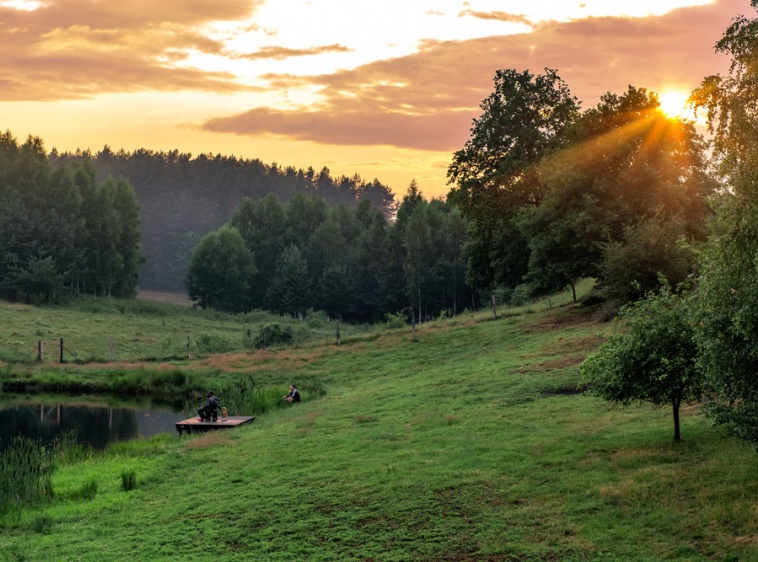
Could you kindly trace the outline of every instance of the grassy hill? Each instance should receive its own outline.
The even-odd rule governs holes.
[[[758,560],[758,455],[710,426],[694,405],[683,410],[682,443],[674,444],[670,411],[644,406],[620,409],[579,392],[578,365],[616,325],[596,323],[591,310],[567,303],[551,309],[541,306],[508,311],[495,322],[479,314],[425,325],[416,332],[392,329],[350,339],[342,346],[314,345],[272,352],[214,356],[214,365],[234,365],[235,376],[253,378],[271,385],[319,384],[327,395],[276,410],[239,429],[188,437],[166,436],[114,446],[104,453],[62,462],[53,477],[56,500],[1,522],[0,560],[359,560],[364,561],[461,560]],[[137,489],[122,491],[122,474],[136,474]]]

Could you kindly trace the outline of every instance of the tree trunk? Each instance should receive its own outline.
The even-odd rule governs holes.
[[[674,424],[674,440],[678,442],[680,441],[680,418],[679,413],[681,400],[675,399],[672,401],[672,405]]]
[[[571,282],[571,286],[573,298],[573,302],[576,303],[577,303],[576,290],[573,280]]]

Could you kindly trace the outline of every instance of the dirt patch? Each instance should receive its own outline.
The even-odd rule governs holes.
[[[526,333],[541,333],[564,329],[568,327],[584,324],[598,324],[596,317],[597,313],[596,307],[586,307],[576,306],[546,318],[543,318],[532,324],[525,325],[524,329]]]
[[[575,356],[567,356],[542,362],[523,365],[517,368],[516,372],[521,374],[528,373],[543,373],[558,370],[576,365],[580,363],[584,360],[585,356]]]
[[[546,355],[555,354],[572,353],[593,351],[598,348],[607,340],[604,336],[596,335],[586,337],[570,339],[561,339],[551,343],[551,345],[544,347],[543,351]]]

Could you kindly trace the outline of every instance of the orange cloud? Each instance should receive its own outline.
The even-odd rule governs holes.
[[[276,88],[311,86],[320,87],[321,100],[302,111],[283,111],[266,108],[257,108],[234,116],[212,119],[202,126],[209,131],[251,135],[267,133],[303,140],[340,145],[390,145],[424,150],[449,151],[460,148],[468,137],[471,120],[479,113],[478,104],[490,93],[495,70],[508,67],[540,73],[545,67],[556,68],[575,94],[588,105],[593,105],[605,91],[621,92],[630,84],[656,90],[668,84],[697,85],[703,76],[725,70],[727,61],[714,54],[713,46],[735,15],[747,5],[746,0],[722,0],[712,5],[675,10],[665,16],[634,19],[608,17],[541,25],[533,33],[460,41],[427,41],[418,54],[367,64],[356,69],[312,77],[267,76]]]
[[[334,52],[348,52],[352,50],[339,44],[330,45],[315,47],[304,49],[294,49],[276,46],[271,46],[263,48],[253,53],[241,55],[241,58],[245,58],[253,60],[266,58],[280,60],[292,57],[317,55],[320,54]]]
[[[195,0],[133,0],[129,2],[104,2],[96,0],[51,0],[34,11],[22,11],[0,6],[0,45],[3,55],[0,59],[0,101],[46,101],[89,97],[98,93],[155,90],[173,91],[185,89],[222,92],[243,90],[230,73],[200,71],[173,67],[171,63],[184,58],[188,49],[216,55],[222,51],[223,45],[207,38],[197,31],[197,25],[221,19],[235,20],[249,17],[261,0],[248,1],[226,0],[211,2]]]
[[[529,25],[533,25],[530,19],[523,15],[513,14],[499,11],[481,12],[479,11],[465,10],[459,13],[459,17],[464,17],[469,16],[480,19],[500,21],[512,23],[519,23]]]

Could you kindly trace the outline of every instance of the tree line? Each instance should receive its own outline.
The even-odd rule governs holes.
[[[9,299],[49,300],[62,291],[122,297],[134,297],[138,285],[140,268],[144,260],[140,239],[140,209],[132,186],[122,178],[97,181],[94,168],[86,163],[55,167],[49,162],[40,138],[30,137],[22,145],[9,133],[0,134],[0,294]]]
[[[445,314],[451,315],[478,305],[478,295],[465,283],[465,263],[460,250],[466,238],[466,224],[458,210],[441,200],[426,201],[413,181],[400,204],[394,221],[388,221],[386,213],[364,197],[354,210],[343,204],[331,208],[323,198],[298,194],[285,203],[272,193],[257,201],[245,198],[227,224],[203,237],[193,253],[187,279],[188,294],[199,306],[237,312],[260,308],[295,317],[305,315],[309,309],[323,311],[333,318],[372,322],[383,321],[388,314],[402,313],[419,321]]]
[[[133,186],[141,207],[142,241],[146,259],[141,270],[140,288],[182,292],[192,252],[201,237],[227,222],[243,198],[260,199],[270,193],[276,194],[283,202],[298,194],[322,197],[331,207],[342,203],[353,210],[361,199],[367,199],[389,217],[394,211],[395,201],[392,192],[376,178],[368,182],[358,175],[333,177],[326,166],[319,171],[264,163],[260,160],[210,154],[194,155],[177,151],[121,150],[115,151],[106,145],[101,151],[79,150],[72,152],[50,151],[49,158],[52,165],[87,163],[95,170],[99,181],[104,181],[109,177],[123,177]]]

